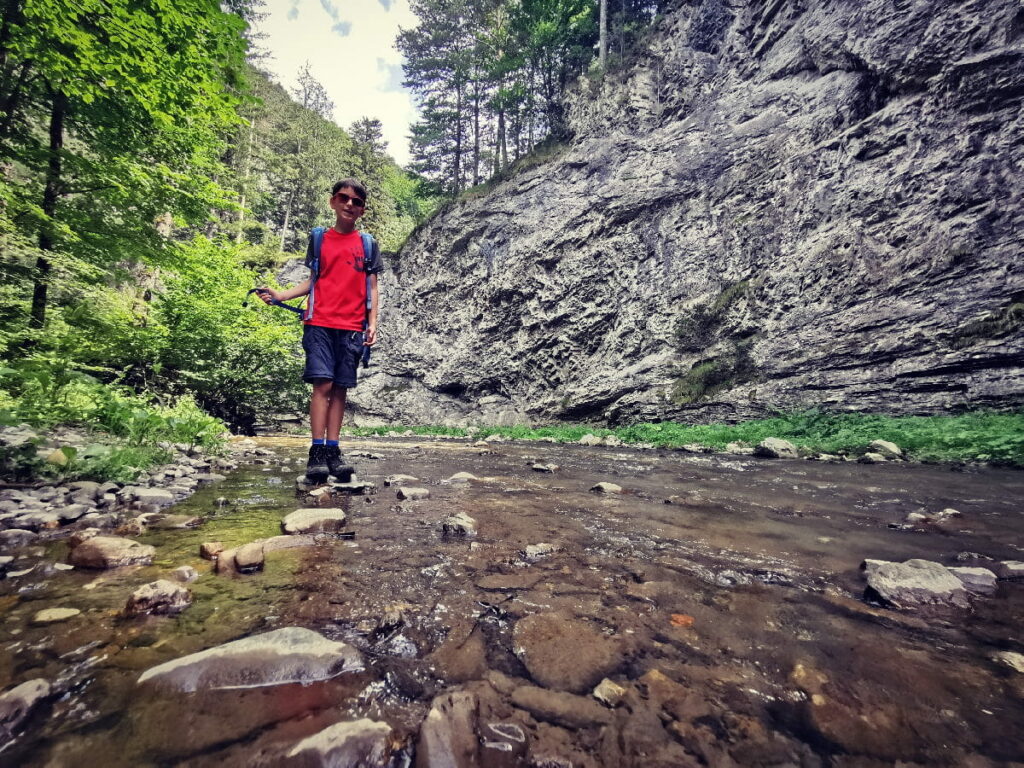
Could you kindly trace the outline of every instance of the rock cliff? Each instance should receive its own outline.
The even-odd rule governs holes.
[[[414,234],[383,275],[382,346],[354,398],[358,421],[391,420],[412,423],[497,423],[575,420],[616,423],[657,420],[732,420],[810,406],[907,414],[1024,404],[1024,242],[1022,95],[1024,91],[1024,8],[1015,0],[704,0],[684,3],[664,18],[647,47],[619,72],[582,79],[568,106],[573,139],[509,180],[457,201]]]

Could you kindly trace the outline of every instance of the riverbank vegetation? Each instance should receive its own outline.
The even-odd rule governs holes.
[[[737,442],[752,446],[771,436],[793,442],[805,454],[823,453],[832,455],[861,456],[873,440],[885,440],[897,444],[911,460],[933,462],[977,461],[1024,468],[1024,412],[1006,413],[979,412],[948,416],[892,416],[865,414],[838,414],[810,411],[733,424],[689,425],[675,423],[641,424],[611,429],[581,425],[523,426],[467,428],[430,426],[408,428],[415,434],[487,437],[493,435],[526,440],[553,439],[558,442],[576,442],[588,433],[602,438],[615,436],[626,444],[641,443],[668,449],[699,445],[712,450],[724,450],[729,443]],[[352,435],[384,435],[402,427],[347,428]]]

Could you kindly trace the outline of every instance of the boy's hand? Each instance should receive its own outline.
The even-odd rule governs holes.
[[[376,335],[376,326],[369,326],[365,333],[364,346],[374,346],[377,340]]]
[[[259,297],[268,305],[276,300],[281,302],[279,292],[273,289],[267,288],[259,288],[256,292]]]

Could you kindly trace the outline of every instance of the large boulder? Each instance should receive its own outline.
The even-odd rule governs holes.
[[[185,692],[271,686],[293,683],[310,683],[335,677],[341,673],[363,670],[363,663],[359,652],[345,643],[330,640],[311,630],[298,627],[289,627],[237,640],[161,664],[146,671],[137,679],[140,684],[147,683],[166,690]]]
[[[155,548],[129,539],[111,536],[93,536],[72,549],[68,559],[69,563],[78,567],[98,569],[106,569],[130,565],[143,565],[150,564],[155,553]]]
[[[968,607],[967,591],[959,578],[940,563],[919,559],[912,559],[902,563],[866,559],[862,566],[868,585],[867,594],[899,607],[942,606]]]
[[[757,445],[754,450],[754,455],[765,458],[799,458],[798,450],[794,444],[788,441],[777,438],[766,438]]]
[[[580,694],[587,693],[604,678],[614,672],[624,662],[622,642],[601,634],[584,622],[568,619],[557,614],[548,613],[528,616],[517,622],[513,632],[513,650],[524,664],[533,679],[543,686]]]

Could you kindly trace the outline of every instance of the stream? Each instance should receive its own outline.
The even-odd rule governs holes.
[[[67,560],[67,537],[51,539],[30,574],[0,580],[0,691],[32,678],[47,679],[63,692],[35,713],[21,735],[0,754],[0,766],[311,766],[287,755],[294,744],[334,723],[367,718],[392,726],[391,765],[608,768],[623,766],[992,766],[1024,763],[1024,674],[993,659],[1001,651],[1024,652],[1024,583],[1001,581],[994,596],[972,597],[970,609],[900,610],[865,600],[861,561],[921,558],[951,566],[981,559],[1024,560],[1024,472],[911,464],[825,463],[541,443],[492,443],[409,437],[347,440],[342,444],[361,480],[375,483],[376,493],[326,499],[347,511],[350,537],[321,536],[315,546],[270,552],[262,572],[218,575],[198,554],[202,542],[218,541],[229,547],[280,534],[280,520],[295,509],[313,506],[295,486],[307,446],[298,438],[260,438],[279,457],[267,464],[247,464],[169,510],[203,517],[198,529],[146,531],[132,539],[157,547],[153,564],[98,571],[44,567]],[[360,650],[366,669],[313,683],[161,695],[137,683],[140,674],[156,665],[233,640],[285,627],[304,627]],[[474,742],[463,757],[416,754],[417,737],[436,697],[452,690],[471,693]],[[197,568],[192,604],[177,616],[122,616],[131,592],[184,564]],[[402,502],[383,479],[398,474],[415,476],[430,498]],[[460,511],[477,521],[475,537],[442,534],[440,521]],[[938,524],[904,526],[906,515],[953,507],[961,513]],[[33,625],[38,610],[70,606],[82,612],[59,624]],[[604,677],[622,687],[611,707],[599,704],[589,691]],[[598,482],[616,483],[623,493],[594,493]],[[494,747],[512,725],[514,748]],[[551,472],[534,471],[535,463],[559,465]],[[459,471],[477,479],[448,482]]]

